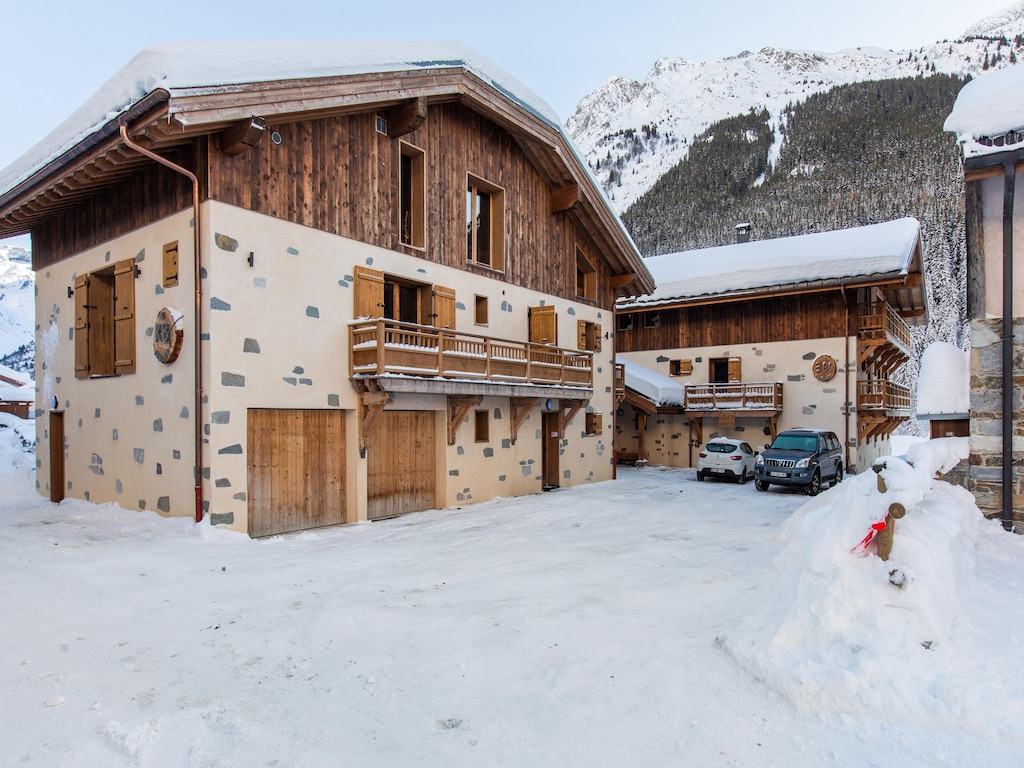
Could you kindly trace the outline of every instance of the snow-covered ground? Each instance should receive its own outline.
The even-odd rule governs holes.
[[[1018,672],[1024,628],[1024,540],[981,518],[967,492],[931,479],[936,464],[948,459],[942,440],[908,447],[914,466],[889,458],[886,496],[879,494],[874,473],[854,477],[810,500],[796,493],[695,480],[691,469],[622,468],[618,480],[527,497],[256,541],[226,530],[75,500],[53,505],[34,492],[33,457],[21,450],[16,429],[32,437],[31,424],[0,416],[0,752],[3,765],[52,766],[645,766],[1017,766],[1024,751],[1024,678]],[[889,563],[849,551],[892,499],[907,506]],[[896,568],[908,579],[901,589],[888,582]]]

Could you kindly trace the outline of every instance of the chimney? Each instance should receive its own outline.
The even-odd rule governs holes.
[[[752,227],[751,223],[743,223],[735,225],[736,235],[736,243],[745,243],[750,241],[750,235]]]

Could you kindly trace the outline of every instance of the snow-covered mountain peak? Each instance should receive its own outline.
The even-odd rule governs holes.
[[[1021,0],[1014,5],[993,14],[973,24],[966,29],[963,34],[964,39],[975,37],[992,38],[1004,37],[1011,40],[1018,35],[1024,34],[1024,0]]]

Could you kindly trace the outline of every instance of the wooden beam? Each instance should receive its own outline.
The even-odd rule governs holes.
[[[458,427],[462,422],[470,409],[476,405],[482,400],[482,396],[448,396],[447,400],[448,416],[448,445],[454,445]]]
[[[368,430],[388,401],[389,393],[384,391],[359,392],[359,418],[358,423],[360,452],[366,448],[365,439]]]
[[[580,193],[578,184],[573,183],[568,185],[558,187],[553,189],[551,195],[551,211],[553,214],[570,210],[580,201]]]
[[[567,427],[580,410],[586,406],[587,400],[562,400],[561,405],[560,433],[564,438]]]
[[[388,136],[395,138],[401,137],[418,129],[427,118],[427,100],[423,97],[418,97],[407,101],[390,109],[387,116],[388,124]]]
[[[254,116],[249,118],[238,121],[220,133],[219,142],[221,151],[232,156],[242,154],[257,146],[266,132],[267,122],[261,117]]]
[[[510,399],[511,415],[511,442],[514,446],[516,442],[518,429],[532,409],[540,404],[540,398],[514,397]]]
[[[636,273],[629,273],[610,276],[608,282],[610,287],[615,289],[627,286],[636,279]]]

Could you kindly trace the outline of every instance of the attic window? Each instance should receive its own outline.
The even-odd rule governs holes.
[[[577,244],[576,249],[576,293],[577,297],[593,300],[597,299],[597,271]]]
[[[384,135],[388,135],[388,129],[387,120],[381,115],[376,115],[376,131]]]

